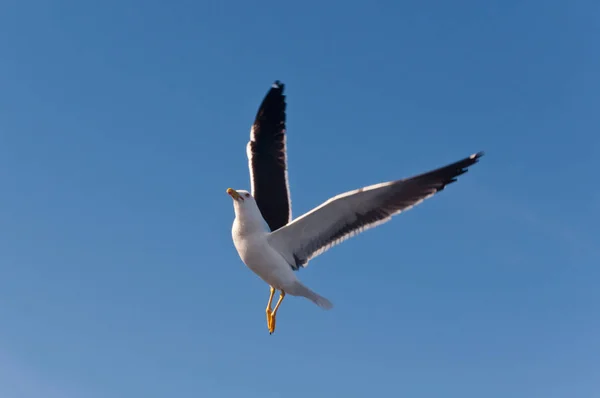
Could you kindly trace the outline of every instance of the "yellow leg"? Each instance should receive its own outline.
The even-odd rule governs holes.
[[[270,295],[267,306],[266,311],[267,325],[270,331],[272,319],[271,310],[272,301],[275,293],[275,289],[272,287],[270,287]]]
[[[269,326],[269,331],[271,335],[275,330],[276,318],[276,314],[285,296],[285,292],[282,290],[280,294],[280,296],[277,303],[271,314],[271,322]]]

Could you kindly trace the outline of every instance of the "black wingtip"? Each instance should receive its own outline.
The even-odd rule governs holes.
[[[448,185],[457,181],[458,177],[466,173],[469,169],[469,167],[477,163],[479,159],[485,154],[482,150],[458,161],[448,165],[414,177],[411,179],[418,180],[422,179],[435,181],[439,184],[436,189],[436,192],[442,191]]]
[[[478,163],[479,159],[484,155],[484,151],[480,151],[476,153],[475,153],[464,159],[455,164],[459,166],[459,170],[457,170],[456,177],[467,172],[469,167],[477,163]]]
[[[272,118],[274,115],[272,112],[280,113],[283,115],[274,116],[276,117],[285,122],[285,110],[286,106],[285,101],[285,96],[283,92],[284,84],[277,79],[265,95],[259,107],[255,120],[255,124],[258,123],[259,119],[264,116],[265,112],[269,113]]]
[[[463,170],[460,174],[466,172],[468,167],[478,163],[479,160],[484,154],[483,150],[473,154],[459,162],[456,163],[462,165],[460,166]]]
[[[477,160],[483,156],[484,156],[485,152],[484,151],[480,151],[476,153],[472,155],[471,154],[471,158],[477,161]]]
[[[275,80],[275,81],[272,86],[273,88],[283,90],[284,88],[284,84],[279,80]]]

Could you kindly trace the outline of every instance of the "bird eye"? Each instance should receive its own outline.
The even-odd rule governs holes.
[[[250,197],[250,195],[251,194],[247,193],[245,195],[246,198]]]

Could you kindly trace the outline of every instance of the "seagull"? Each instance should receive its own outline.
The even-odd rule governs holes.
[[[238,254],[244,264],[270,286],[270,294],[266,310],[267,325],[270,335],[275,331],[277,312],[286,294],[307,298],[323,309],[332,309],[333,303],[301,283],[294,272],[307,266],[309,261],[334,246],[368,229],[385,223],[394,216],[411,208],[444,189],[447,185],[456,181],[458,176],[466,172],[468,167],[478,162],[484,152],[478,152],[451,164],[411,177],[368,186],[336,195],[310,211],[292,220],[290,193],[288,178],[286,138],[286,105],[283,83],[275,81],[260,105],[250,132],[250,139],[246,146],[251,184],[251,192],[229,188],[225,191],[232,197],[235,216],[232,228],[232,239]],[[273,310],[272,304],[276,291],[281,292]]]

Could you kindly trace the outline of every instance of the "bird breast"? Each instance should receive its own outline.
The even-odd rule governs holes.
[[[261,232],[245,233],[244,229],[234,223],[232,231],[234,244],[241,259],[247,267],[255,273],[270,285],[280,289],[292,282],[296,279],[292,269],[281,254],[269,245],[267,240],[268,232]]]

